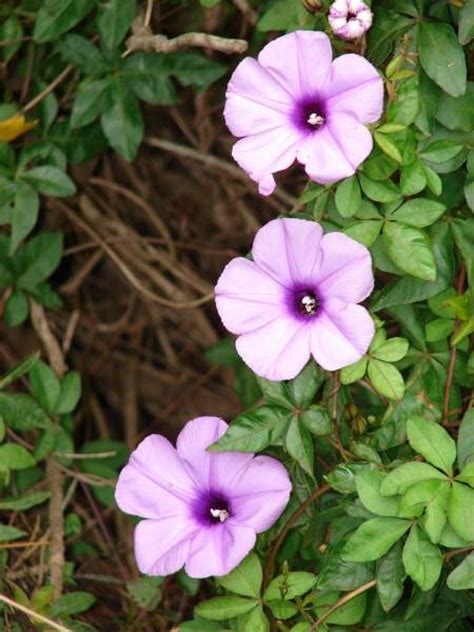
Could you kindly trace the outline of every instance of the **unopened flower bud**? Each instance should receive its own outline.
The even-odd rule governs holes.
[[[368,6],[360,0],[336,0],[331,5],[329,9],[328,20],[334,34],[341,39],[350,40],[361,37],[372,25],[373,14]]]

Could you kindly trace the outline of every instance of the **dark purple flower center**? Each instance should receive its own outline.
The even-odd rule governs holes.
[[[220,492],[210,491],[202,494],[194,504],[193,511],[194,516],[202,525],[213,525],[225,522],[232,514],[229,500],[225,495]]]
[[[294,122],[299,129],[314,132],[321,128],[326,123],[326,115],[325,104],[320,99],[312,98],[300,102],[296,106],[293,117]]]
[[[312,317],[317,314],[321,305],[319,298],[314,290],[310,289],[303,289],[294,293],[294,310],[299,314],[305,317]]]
[[[358,18],[358,14],[354,12],[350,11],[349,11],[347,15],[347,19],[350,20],[356,19]]]

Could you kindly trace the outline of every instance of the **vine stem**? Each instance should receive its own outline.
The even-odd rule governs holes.
[[[366,583],[346,594],[341,598],[322,615],[310,628],[311,632],[315,631],[337,610],[361,594],[367,591],[376,586],[376,581],[375,579]]]
[[[326,493],[332,488],[327,484],[316,489],[291,515],[280,533],[275,540],[267,560],[264,571],[264,586],[267,585],[273,572],[275,560],[283,542],[292,526],[306,510],[311,504]]]
[[[14,609],[22,612],[32,619],[36,619],[37,621],[48,625],[50,629],[55,630],[59,632],[72,632],[72,630],[60,624],[56,623],[52,620],[11,599],[4,594],[0,594],[0,602],[2,602]]]

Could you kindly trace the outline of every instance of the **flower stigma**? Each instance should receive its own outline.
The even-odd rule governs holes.
[[[325,121],[324,117],[315,112],[311,112],[308,118],[307,119],[307,123],[312,126],[316,127],[320,127],[324,122]]]
[[[212,517],[213,518],[217,521],[219,521],[222,523],[226,521],[230,516],[229,511],[225,509],[218,509],[210,508],[210,513]]]

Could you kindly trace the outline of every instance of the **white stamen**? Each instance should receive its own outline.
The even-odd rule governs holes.
[[[324,123],[324,118],[320,115],[314,112],[311,112],[307,120],[307,123],[311,125],[316,126],[320,125]]]
[[[304,310],[307,314],[314,314],[316,310],[317,306],[317,303],[316,298],[308,295],[305,295],[301,300],[302,306]]]
[[[210,513],[213,518],[218,518],[220,522],[225,522],[230,516],[229,512],[225,509],[216,509],[210,508]]]

